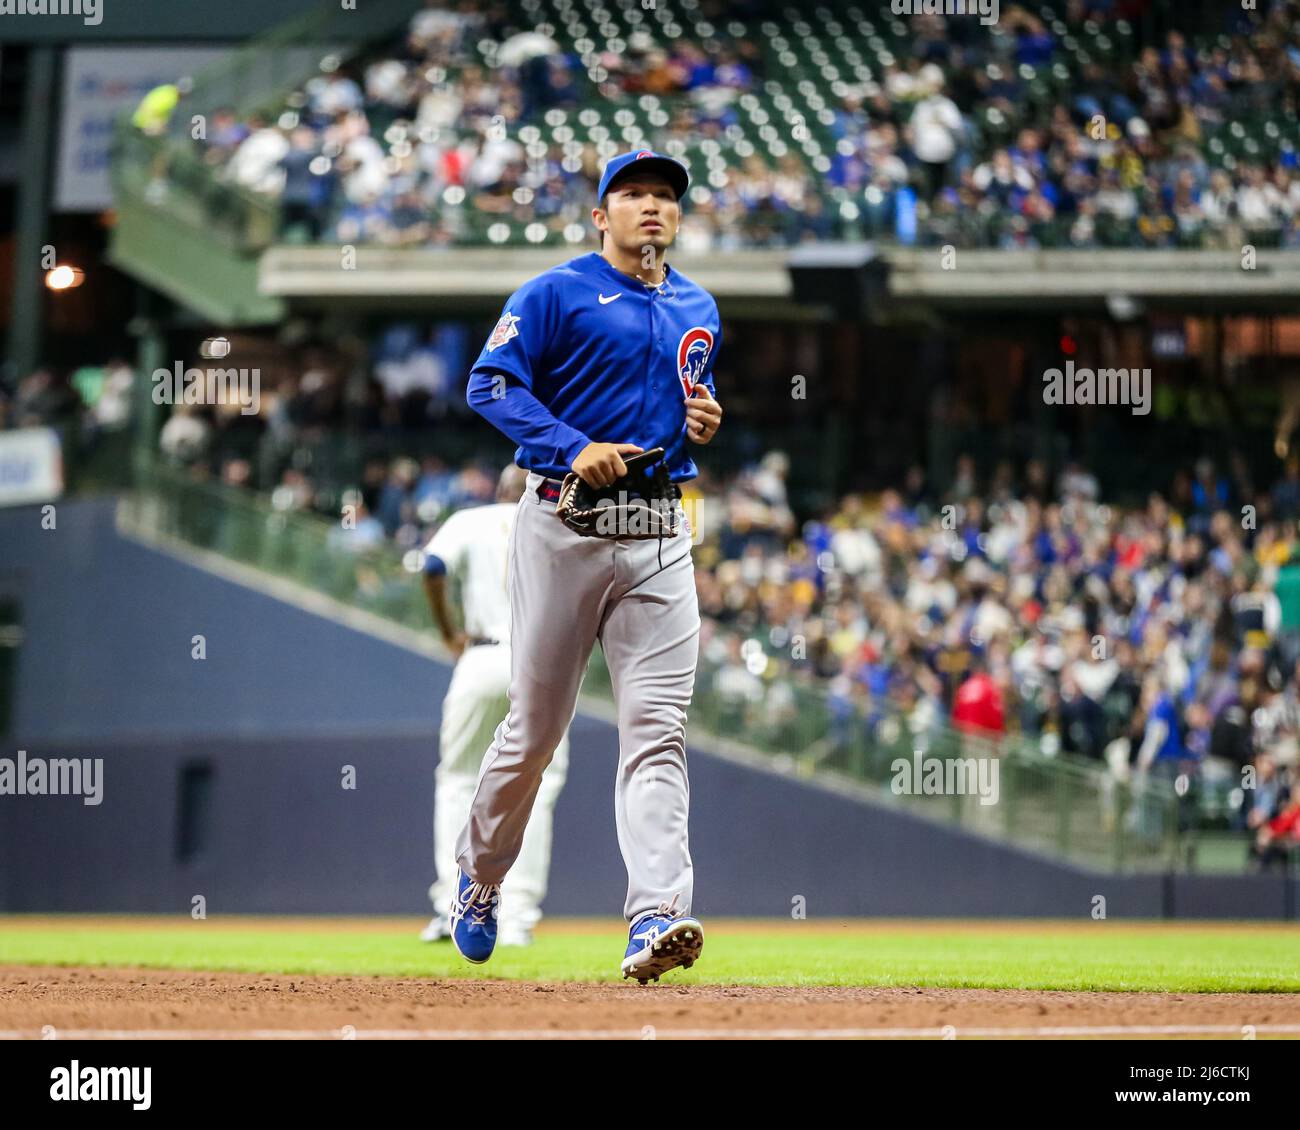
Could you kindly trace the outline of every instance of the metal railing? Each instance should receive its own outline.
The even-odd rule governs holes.
[[[126,525],[156,537],[175,539],[304,586],[346,604],[410,626],[428,624],[428,615],[416,576],[403,565],[401,553],[391,543],[370,533],[364,518],[353,528],[312,515],[275,509],[261,496],[157,464],[149,473],[148,483],[122,500]]]
[[[892,711],[870,716],[857,709],[847,716],[830,709],[826,690],[819,685],[784,682],[762,699],[746,701],[723,691],[724,668],[701,657],[691,712],[692,724],[775,758],[782,768],[800,778],[824,777],[868,788],[875,796],[929,819],[1096,869],[1119,871],[1162,871],[1179,865],[1185,808],[1170,784],[1154,779],[1131,783],[1118,781],[1099,765],[1065,756],[1047,757],[1025,740],[1012,738],[996,743],[943,727],[917,735]],[[608,672],[594,662],[583,687],[611,697]]]
[[[831,709],[825,690],[815,683],[770,682],[762,694],[736,692],[735,672],[701,654],[690,724],[773,759],[775,767],[800,777],[837,781],[937,822],[1108,872],[1168,870],[1185,864],[1179,825],[1182,801],[1166,782],[1121,783],[1093,763],[1046,757],[1025,743],[1009,739],[1000,750],[946,728],[914,736],[897,716]],[[419,630],[430,625],[415,561],[367,528],[352,529],[314,515],[275,510],[263,496],[158,465],[123,503],[125,525],[149,536],[175,539],[321,592],[341,602]],[[597,648],[584,681],[584,692],[612,699],[610,676]],[[939,793],[930,792],[924,782],[935,773],[943,784]]]

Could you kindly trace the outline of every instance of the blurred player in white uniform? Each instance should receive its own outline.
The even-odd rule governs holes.
[[[507,585],[508,543],[528,473],[511,464],[499,477],[496,503],[453,512],[426,546],[424,583],[432,613],[444,640],[458,660],[442,708],[439,761],[435,776],[434,841],[436,879],[428,890],[435,914],[419,937],[430,942],[450,937],[449,913],[457,872],[455,846],[458,833],[468,820],[480,767],[500,722],[508,715],[511,660],[509,644],[510,606]],[[502,884],[498,942],[503,945],[528,945],[541,914],[540,905],[546,893],[551,851],[553,810],[567,773],[569,742],[567,730],[541,780],[537,800],[526,829],[520,854]],[[448,607],[448,578],[459,583],[464,629],[458,629]]]

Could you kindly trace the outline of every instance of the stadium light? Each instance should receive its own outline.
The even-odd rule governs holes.
[[[48,289],[55,291],[61,291],[79,287],[84,281],[84,272],[77,268],[66,265],[61,265],[53,268],[46,273],[45,283]]]
[[[1143,313],[1142,305],[1127,294],[1113,293],[1106,297],[1107,310],[1115,321],[1132,321]]]

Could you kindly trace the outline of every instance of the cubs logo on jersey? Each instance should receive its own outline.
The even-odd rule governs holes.
[[[713,333],[705,327],[697,326],[686,331],[680,339],[677,351],[677,366],[685,397],[691,397],[695,386],[703,377],[714,343]]]
[[[501,317],[491,334],[486,344],[486,350],[490,353],[519,334],[515,324],[521,320],[519,316],[512,315],[507,311]]]

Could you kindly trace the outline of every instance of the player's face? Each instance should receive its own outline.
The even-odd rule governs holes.
[[[659,252],[671,245],[679,227],[680,209],[673,188],[665,178],[652,174],[642,174],[621,181],[609,191],[605,213],[610,240],[621,250],[641,255],[648,246]]]

